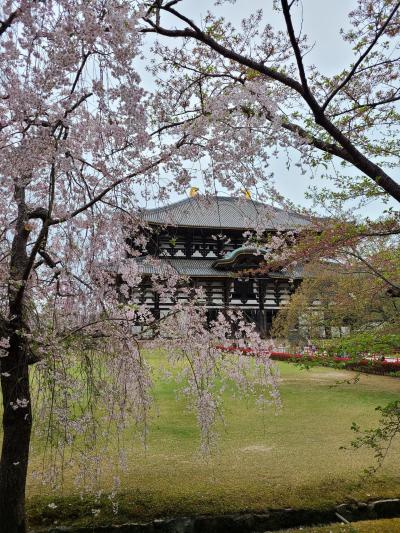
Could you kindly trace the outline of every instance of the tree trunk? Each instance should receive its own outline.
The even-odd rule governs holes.
[[[29,384],[28,365],[24,343],[17,331],[16,332],[11,335],[9,354],[1,360],[1,381],[3,400],[3,439],[0,466],[0,533],[26,533],[25,498],[25,493],[32,419]]]
[[[32,421],[31,401],[30,397],[27,342],[24,335],[27,331],[24,325],[24,310],[26,282],[30,274],[26,272],[28,265],[27,244],[30,232],[28,210],[25,201],[25,189],[17,185],[15,189],[15,197],[18,207],[18,214],[11,251],[10,270],[8,293],[9,299],[9,319],[7,327],[9,342],[9,346],[5,357],[0,358],[1,384],[3,403],[3,439],[0,463],[0,533],[26,533],[25,498],[25,492]]]

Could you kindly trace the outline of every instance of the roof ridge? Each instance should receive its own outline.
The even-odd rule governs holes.
[[[248,229],[252,227],[250,222],[263,217],[269,220],[272,225],[269,229],[278,229],[282,226],[289,230],[291,225],[311,223],[311,217],[290,209],[283,209],[260,201],[237,196],[205,195],[198,195],[194,197],[190,197],[165,205],[148,209],[144,208],[140,210],[142,217],[149,222],[167,224],[174,224],[178,226],[199,227],[218,227],[226,229]]]
[[[204,195],[200,194],[192,198],[189,197],[161,206],[150,208],[139,208],[139,211],[148,213],[152,212],[161,211],[165,211],[180,205],[187,203],[198,203],[199,200],[204,199],[213,199],[227,201],[232,202],[236,201],[243,202],[250,202],[261,206],[270,208],[277,211],[287,214],[292,214],[303,218],[308,219],[307,215],[301,213],[292,209],[284,209],[284,208],[275,206],[271,204],[262,202],[251,198],[247,199],[237,196],[209,195]]]
[[[234,202],[234,201],[247,202],[260,205],[264,207],[269,207],[276,210],[285,212],[285,210],[277,207],[270,204],[265,203],[258,200],[251,199],[247,199],[237,196],[208,195],[199,194],[194,197],[190,197],[180,200],[161,206],[150,208],[140,208],[140,212],[147,212],[162,211],[187,203],[198,203],[202,199],[209,199],[214,200],[212,199]]]

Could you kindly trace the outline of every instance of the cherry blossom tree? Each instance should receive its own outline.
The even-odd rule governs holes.
[[[58,483],[59,467],[78,471],[82,485],[90,486],[88,475],[98,473],[107,450],[96,448],[97,435],[106,443],[108,435],[122,432],[130,415],[145,436],[151,400],[151,379],[134,326],[157,330],[156,320],[145,305],[132,298],[142,279],[137,262],[127,259],[127,237],[145,246],[139,227],[138,204],[156,198],[164,200],[172,189],[183,191],[191,180],[184,162],[201,159],[211,145],[198,151],[196,141],[209,125],[198,122],[196,132],[170,135],[169,102],[163,93],[149,94],[142,89],[137,63],[144,60],[141,46],[143,21],[148,6],[138,0],[47,0],[43,2],[4,0],[0,12],[0,172],[1,178],[0,193],[0,352],[3,407],[3,436],[0,466],[0,533],[26,532],[25,492],[33,414],[38,422],[34,427],[54,462],[44,474],[50,483]],[[163,297],[172,297],[178,289],[185,297],[165,320],[164,332],[172,331],[168,345],[171,359],[182,358],[189,364],[188,391],[197,409],[203,444],[211,443],[213,423],[218,410],[217,375],[223,374],[243,386],[238,368],[248,373],[259,367],[254,383],[262,384],[271,401],[278,402],[274,372],[266,358],[251,366],[238,351],[235,365],[218,348],[232,332],[231,321],[220,316],[211,331],[205,327],[204,296],[169,272],[152,276],[153,288]],[[237,344],[260,342],[253,330],[239,316]],[[76,452],[66,461],[65,447],[76,443]],[[243,164],[254,165],[254,152],[243,156]],[[230,143],[226,152],[233,157],[234,149]],[[174,176],[168,183],[159,176]],[[229,175],[221,166],[221,177]]]
[[[48,0],[41,2],[4,0],[0,13],[0,176],[0,220],[0,352],[3,405],[3,441],[0,465],[0,533],[25,532],[24,499],[34,407],[37,419],[47,422],[37,432],[57,455],[54,465],[78,467],[83,484],[100,469],[101,454],[95,445],[99,427],[122,431],[130,414],[145,436],[151,400],[151,378],[133,324],[156,331],[160,326],[145,305],[132,299],[142,278],[137,262],[126,259],[127,241],[139,226],[138,205],[151,199],[165,200],[172,190],[183,191],[190,183],[193,167],[200,171],[209,190],[214,191],[217,183],[232,191],[254,187],[278,198],[266,170],[271,159],[288,146],[299,150],[302,169],[340,159],[345,168],[334,176],[343,197],[383,196],[400,200],[400,187],[392,175],[398,163],[398,57],[390,52],[399,30],[399,2],[359,0],[350,16],[353,29],[343,36],[354,47],[354,64],[329,79],[304,58],[311,45],[297,28],[294,13],[300,2],[274,2],[285,23],[285,33],[264,24],[261,11],[243,21],[240,31],[209,12],[200,25],[185,15],[180,0],[149,2],[138,0]],[[237,320],[237,345],[246,340],[256,346],[261,340],[241,318],[220,316],[211,330],[205,327],[203,296],[170,272],[152,278],[153,288],[163,296],[173,298],[177,290],[185,296],[162,324],[171,339],[168,344],[169,358],[188,362],[187,390],[197,411],[203,445],[210,446],[219,405],[218,377],[221,373],[245,387],[243,377],[256,368],[254,384],[262,385],[275,405],[279,403],[274,372],[266,357],[254,366],[237,352],[234,365],[218,348],[232,332],[231,321]],[[184,41],[173,47],[164,40],[154,44],[150,61],[141,44],[149,32]],[[153,94],[144,91],[137,71],[145,60],[157,83]],[[63,450],[76,442],[75,463],[66,465]],[[58,482],[57,467],[46,472],[49,482]],[[360,176],[348,178],[348,167],[359,170]],[[274,244],[277,249],[289,238],[282,235]],[[32,407],[30,377],[37,402]],[[140,232],[135,235],[138,244],[146,245]],[[110,413],[99,424],[98,412]],[[104,442],[107,430],[100,430]]]
[[[140,86],[134,63],[140,40],[136,27],[141,6],[132,7],[125,2],[19,2],[7,1],[3,3],[0,29],[1,123],[0,137],[1,149],[1,283],[2,299],[1,330],[2,344],[1,377],[3,401],[3,442],[0,469],[0,497],[1,531],[25,531],[24,497],[32,419],[28,365],[41,359],[41,350],[51,351],[51,323],[72,312],[72,302],[78,314],[95,313],[102,302],[93,298],[91,305],[86,307],[82,303],[84,287],[89,288],[93,262],[105,257],[119,243],[110,241],[110,232],[115,222],[113,210],[104,202],[112,196],[112,203],[131,192],[130,183],[149,175],[167,153],[152,154],[145,109],[146,96]],[[57,310],[57,317],[47,313],[48,331],[34,323],[50,304]]]
[[[302,17],[307,18],[307,3],[284,0],[270,3],[282,18],[283,30],[274,29],[268,22],[268,10],[256,12],[243,20],[239,29],[211,11],[202,19],[192,11],[188,14],[184,0],[156,0],[150,7],[145,18],[148,26],[142,31],[162,36],[153,48],[160,59],[153,67],[161,76],[168,70],[169,83],[166,89],[170,99],[169,117],[172,123],[179,115],[180,123],[177,131],[189,131],[200,117],[213,124],[214,134],[206,143],[212,146],[217,168],[220,161],[222,139],[229,143],[234,136],[241,136],[243,142],[235,160],[235,167],[240,169],[242,153],[254,150],[265,161],[291,146],[301,154],[299,164],[305,172],[311,167],[326,167],[333,180],[336,197],[349,198],[382,196],[400,201],[400,185],[394,174],[399,164],[398,133],[399,70],[398,37],[400,26],[400,3],[395,0],[357,0],[346,24],[349,28],[341,35],[351,46],[355,58],[346,68],[332,76],[323,75],[323,67],[308,63],[307,55],[316,44],[302,33]],[[341,164],[330,167],[331,162]]]

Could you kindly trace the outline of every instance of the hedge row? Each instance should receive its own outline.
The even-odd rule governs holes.
[[[380,374],[387,374],[400,373],[400,362],[379,361],[369,360],[364,360],[357,361],[351,361],[345,364],[345,368],[369,373]]]
[[[259,355],[269,355],[271,359],[276,360],[292,362],[307,361],[314,361],[325,366],[335,363],[341,363],[341,367],[345,369],[358,371],[382,375],[400,373],[400,361],[395,362],[365,359],[357,360],[347,357],[323,357],[315,355],[295,353],[295,354],[284,352],[270,352],[266,350],[260,350],[256,352],[254,349],[250,348],[230,346],[226,347],[222,346],[217,347],[227,352],[232,352],[239,353],[250,356]]]

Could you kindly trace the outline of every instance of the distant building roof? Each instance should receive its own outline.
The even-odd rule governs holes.
[[[165,206],[152,209],[143,209],[141,213],[144,220],[148,223],[180,227],[235,229],[243,230],[260,228],[274,230],[294,230],[303,228],[311,225],[311,220],[306,216],[287,210],[280,209],[251,199],[232,197],[198,195],[193,198],[189,198]]]
[[[191,277],[230,278],[235,274],[234,272],[219,270],[213,267],[214,259],[193,258],[189,259],[179,258],[165,258],[157,259],[146,257],[141,257],[132,259],[138,263],[140,274],[154,274],[167,275],[171,267],[178,275]],[[303,268],[300,265],[291,271],[284,269],[280,272],[269,272],[264,275],[270,278],[289,278],[298,279],[303,277]],[[256,277],[263,277],[261,274]]]

